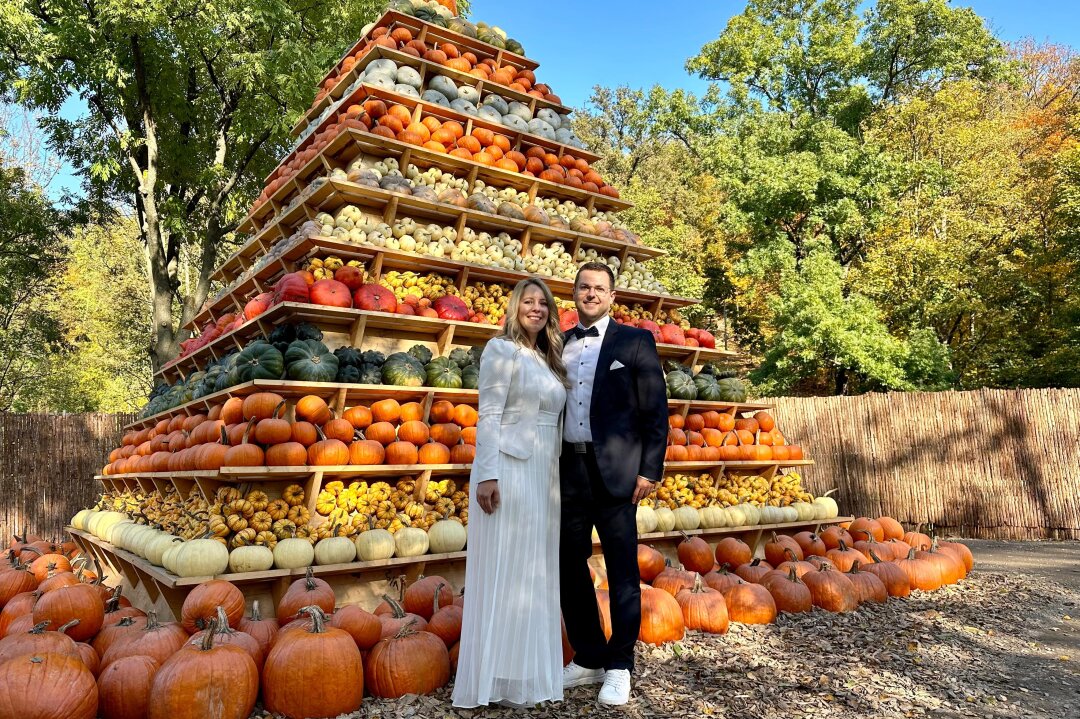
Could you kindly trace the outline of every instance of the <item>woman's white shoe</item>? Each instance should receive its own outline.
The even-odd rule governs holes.
[[[608,670],[598,697],[598,702],[603,705],[614,706],[625,705],[629,700],[631,685],[631,676],[629,670],[619,669]]]
[[[605,680],[605,671],[602,669],[592,669],[586,668],[571,662],[563,668],[563,688],[565,689],[594,684],[599,684]]]

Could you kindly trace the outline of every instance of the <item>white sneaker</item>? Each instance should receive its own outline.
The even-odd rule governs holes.
[[[605,670],[601,669],[589,669],[572,662],[564,667],[563,672],[563,686],[565,689],[594,684],[599,684],[605,680]]]
[[[628,704],[631,686],[631,676],[629,670],[619,669],[608,670],[598,697],[598,702],[603,705],[614,706],[619,706]]]

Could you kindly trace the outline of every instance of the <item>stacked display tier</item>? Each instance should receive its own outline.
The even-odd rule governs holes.
[[[430,402],[445,399],[455,403],[477,404],[477,390],[334,383],[302,382],[291,380],[253,380],[195,400],[151,416],[137,420],[124,427],[124,431],[150,428],[160,421],[180,414],[189,415],[201,413],[231,397],[244,397],[257,392],[273,392],[288,400],[312,394],[332,400],[330,404],[338,411],[340,407],[390,398],[403,402],[409,401]],[[716,402],[668,399],[669,412],[682,414],[712,411],[739,414],[771,409],[774,405],[757,402]]]
[[[496,187],[511,187],[529,193],[531,197],[543,197],[576,202],[591,211],[620,212],[631,208],[632,204],[620,199],[532,177],[427,149],[350,127],[343,129],[325,146],[304,163],[289,180],[274,190],[267,201],[259,204],[239,225],[238,229],[243,232],[255,231],[260,226],[256,223],[280,212],[292,195],[302,191],[306,182],[336,167],[343,167],[359,155],[366,154],[375,157],[396,159],[403,167],[411,163],[423,169],[434,167],[470,180],[470,185],[477,180]]]
[[[223,579],[242,586],[249,599],[267,596],[273,601],[262,606],[275,607],[292,580],[306,575],[307,569],[274,569],[258,572],[221,574],[214,577],[179,577],[137,556],[83,531],[68,526],[67,530],[83,552],[91,556],[113,576],[122,578],[126,596],[139,605],[155,608],[167,619],[178,619],[184,599],[193,588],[211,579]],[[350,593],[364,585],[364,596],[378,597],[390,581],[403,574],[411,580],[438,568],[438,574],[450,577],[462,575],[467,552],[448,553],[313,567],[312,573],[330,582],[338,597],[338,605],[350,603]],[[747,543],[756,556],[760,556],[765,533],[790,534],[808,530],[817,533],[824,527],[851,522],[853,517],[844,516],[827,519],[751,526],[688,530],[684,532],[661,532],[639,535],[639,542],[656,547],[667,554],[674,555],[674,547],[686,536],[696,536],[714,543],[725,537],[737,537]],[[593,541],[594,555],[601,552],[599,541]]]
[[[480,41],[392,10],[386,13],[373,25],[372,29],[403,27],[411,30],[418,41],[450,41],[461,48],[471,51],[479,58],[493,58],[501,65],[511,65],[522,69],[535,70],[539,67],[538,63],[521,55],[489,45]],[[320,88],[333,78],[339,78],[338,82],[329,90],[329,94],[315,101],[312,106],[298,121],[293,129],[294,134],[299,134],[312,120],[320,115],[336,98],[340,98],[344,90],[356,76],[342,75],[343,64],[347,58],[354,57],[370,37],[370,33],[357,41],[327,73],[320,83]],[[519,94],[509,88],[493,83],[486,83],[501,90]],[[525,96],[530,101],[535,99],[549,107],[554,105],[543,100]],[[476,79],[469,76],[474,83]]]
[[[336,332],[343,335],[343,343],[359,348],[366,337],[375,335],[410,341],[434,341],[443,350],[453,344],[482,344],[502,330],[497,325],[389,313],[297,303],[282,303],[200,348],[165,365],[156,375],[163,379],[174,379],[199,370],[207,363],[218,359],[226,352],[241,348],[244,341],[260,334],[267,334],[279,322],[308,322],[327,332]],[[689,366],[736,357],[737,353],[722,350],[657,343],[658,352],[663,359],[671,359]]]
[[[408,216],[438,223],[471,228],[477,231],[500,232],[521,236],[527,233],[529,241],[550,242],[558,241],[568,245],[574,255],[580,249],[594,249],[615,254],[624,262],[629,257],[645,261],[667,254],[660,249],[489,213],[440,202],[435,202],[345,180],[324,178],[323,182],[308,192],[296,196],[303,202],[287,203],[284,210],[257,228],[251,221],[246,227],[255,234],[215,271],[213,279],[226,283],[232,282],[264,257],[274,245],[289,239],[297,227],[319,212],[332,212],[347,204],[356,205],[379,215],[389,224],[398,216]],[[294,188],[287,187],[282,190],[288,200],[294,194],[286,191]],[[288,255],[297,256],[291,248]]]

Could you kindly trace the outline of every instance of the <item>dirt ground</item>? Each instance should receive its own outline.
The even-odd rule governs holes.
[[[477,717],[509,717],[516,714],[557,719],[581,716],[660,717],[719,717],[731,719],[869,719],[989,717],[1080,719],[1080,543],[993,542],[971,541],[977,567],[961,584],[876,606],[865,606],[850,615],[834,615],[816,610],[809,615],[783,616],[773,626],[734,625],[724,636],[688,635],[682,642],[660,648],[640,647],[632,703],[622,710],[600,709],[595,703],[595,688],[572,689],[562,703],[524,711],[501,708],[457,712],[448,703],[449,691],[392,701],[365,700],[364,708],[352,717]]]

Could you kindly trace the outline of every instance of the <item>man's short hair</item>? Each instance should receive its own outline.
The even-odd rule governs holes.
[[[610,289],[615,290],[615,273],[608,264],[596,261],[591,261],[580,265],[575,280],[575,287],[580,279],[581,272],[585,271],[602,272],[607,274],[610,280]]]

